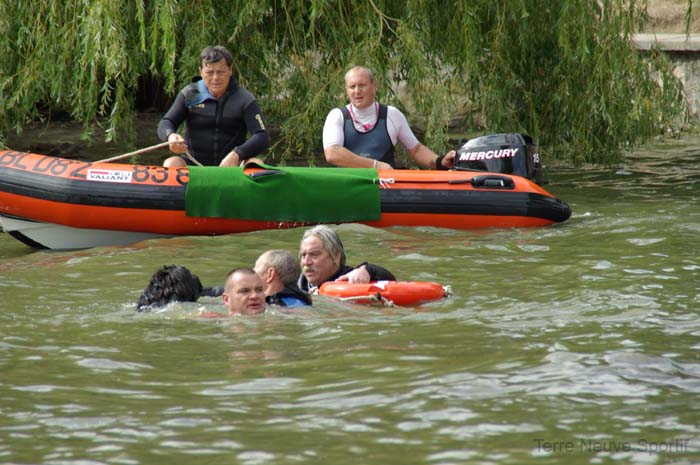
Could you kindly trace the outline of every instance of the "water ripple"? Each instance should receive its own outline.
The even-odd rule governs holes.
[[[134,362],[124,362],[101,358],[84,358],[77,361],[76,363],[80,366],[97,371],[113,371],[117,370],[138,371],[146,369],[152,369],[153,367],[146,364]]]
[[[285,391],[291,388],[301,380],[293,378],[261,378],[242,383],[233,384],[215,388],[209,388],[201,390],[197,393],[207,396],[221,396],[244,395],[269,393],[281,391]]]

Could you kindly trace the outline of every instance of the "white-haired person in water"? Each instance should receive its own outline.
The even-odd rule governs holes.
[[[363,283],[382,280],[397,280],[391,272],[380,266],[365,262],[355,267],[347,266],[346,257],[343,245],[336,231],[325,225],[318,225],[304,232],[300,245],[300,262],[302,269],[302,274],[299,279],[298,285],[302,290],[313,293],[323,283],[329,281],[347,281],[351,283]]]

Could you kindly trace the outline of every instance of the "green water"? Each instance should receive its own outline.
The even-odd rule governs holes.
[[[436,281],[452,286],[453,297],[417,308],[365,308],[318,298],[311,311],[216,320],[195,319],[199,310],[222,310],[217,299],[176,305],[158,313],[136,314],[132,306],[152,273],[160,264],[181,263],[199,274],[205,284],[216,285],[231,267],[250,264],[265,248],[297,249],[302,230],[271,231],[223,237],[155,240],[124,248],[101,248],[71,252],[34,252],[5,234],[0,235],[0,464],[472,464],[687,464],[700,462],[700,296],[700,137],[642,149],[619,168],[549,169],[547,189],[573,207],[572,219],[555,227],[521,230],[459,231],[403,228],[379,230],[353,224],[339,227],[351,264],[366,260],[384,265],[404,280]]]

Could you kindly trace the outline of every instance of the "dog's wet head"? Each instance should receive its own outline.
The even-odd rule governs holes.
[[[198,276],[192,273],[186,267],[174,265],[164,265],[154,273],[148,285],[139,298],[137,302],[137,311],[142,311],[162,307],[172,302],[196,302],[202,291],[202,285]]]

